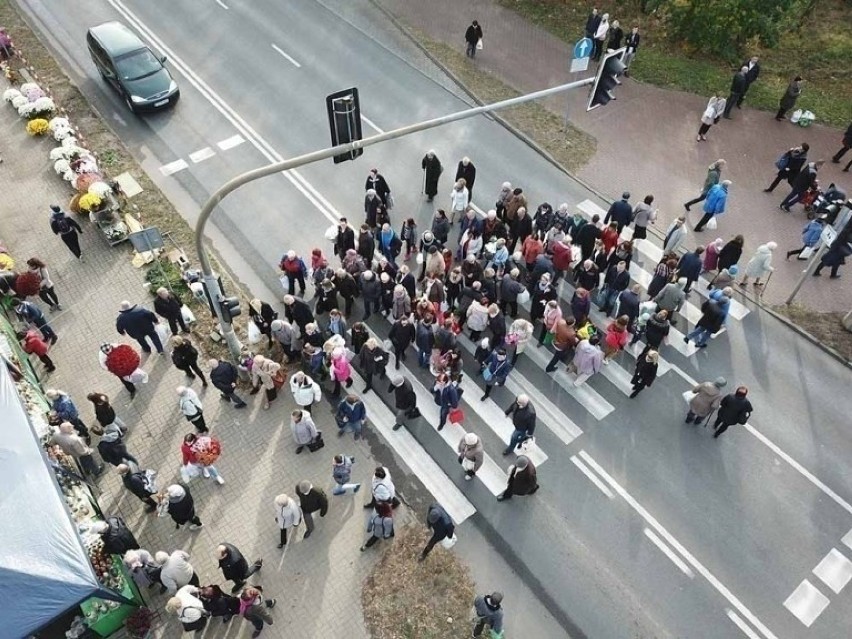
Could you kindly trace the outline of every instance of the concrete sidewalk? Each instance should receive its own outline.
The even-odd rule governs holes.
[[[819,176],[825,187],[833,180],[852,194],[852,177],[829,159],[839,148],[843,132],[816,124],[806,129],[772,119],[774,114],[750,109],[734,110],[732,121],[723,120],[709,131],[707,142],[697,143],[695,138],[708,97],[658,88],[626,79],[617,92],[617,102],[587,114],[585,108],[589,93],[582,89],[545,101],[547,107],[597,139],[597,154],[576,176],[609,198],[618,198],[624,190],[631,191],[633,203],[652,193],[661,215],[656,225],[663,233],[671,220],[685,213],[682,204],[699,193],[708,165],[720,157],[729,161],[724,178],[733,180],[726,215],[720,218],[718,231],[690,232],[686,246],[706,245],[718,236],[726,240],[739,233],[747,239],[741,265],[745,264],[757,246],[773,239],[779,245],[772,264],[777,268],[763,298],[768,304],[782,304],[800,276],[803,262],[785,262],[784,251],[800,247],[800,231],[807,221],[801,207],[793,208],[794,214],[782,213],[777,206],[789,191],[781,184],[772,195],[763,192],[775,174],[774,162],[782,151],[806,141],[811,146],[810,159],[828,159]],[[587,73],[569,74],[570,45],[491,0],[470,0],[462,5],[452,0],[376,0],[405,24],[415,28],[430,38],[463,51],[463,32],[474,18],[484,27],[484,46],[475,59],[475,64],[520,92],[528,92],[593,75],[593,66]],[[826,278],[809,278],[796,300],[818,311],[847,312],[852,306],[852,287]],[[700,207],[693,207],[688,219],[694,225],[701,216]],[[523,176],[506,176],[507,180],[523,185]],[[533,192],[530,200],[537,205],[540,201]],[[640,48],[637,59],[640,65],[642,53]]]

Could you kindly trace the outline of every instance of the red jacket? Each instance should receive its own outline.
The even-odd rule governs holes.
[[[566,245],[561,242],[555,242],[552,248],[553,256],[553,265],[556,270],[562,271],[566,271],[570,268],[572,259],[572,250],[570,245]]]
[[[48,345],[37,331],[31,330],[26,333],[23,342],[22,347],[25,352],[29,354],[34,354],[38,356],[45,356],[48,352]]]
[[[619,234],[617,230],[608,227],[602,231],[601,239],[605,248],[606,253],[608,254],[619,244]]]
[[[192,449],[190,444],[183,442],[181,446],[182,461],[183,465],[191,463],[196,463],[196,459],[194,451]]]

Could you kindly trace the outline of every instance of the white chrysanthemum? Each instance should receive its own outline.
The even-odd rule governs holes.
[[[19,109],[21,106],[29,103],[26,97],[27,96],[19,95],[12,98],[11,103],[15,109]]]
[[[77,175],[74,171],[69,168],[63,175],[62,178],[69,182],[73,182],[77,177]]]
[[[41,98],[45,97],[45,93],[40,88],[36,87],[37,88],[32,88],[25,92],[25,94],[30,102],[34,102]]]
[[[98,181],[91,184],[88,189],[88,193],[94,194],[103,199],[112,191],[111,187],[106,182]]]
[[[18,114],[22,117],[28,117],[36,111],[34,103],[27,102],[18,107]]]
[[[64,159],[65,148],[61,146],[56,147],[50,151],[49,156],[52,161],[56,161],[60,159]]]
[[[54,112],[56,108],[54,101],[48,97],[39,97],[34,103],[35,111],[40,112]]]
[[[66,148],[79,148],[77,139],[73,136],[69,136],[62,140],[62,146]]]
[[[35,89],[41,90],[38,84],[31,82],[25,83],[20,86],[20,90],[22,94],[25,94]]]
[[[68,127],[61,128],[54,129],[53,136],[56,141],[61,142],[69,138],[72,134],[72,130]]]
[[[54,163],[54,169],[57,175],[62,175],[66,172],[70,170],[70,164],[67,159],[62,158],[58,158]]]
[[[23,95],[21,93],[18,89],[12,88],[6,90],[3,94],[3,100],[8,103],[11,102],[15,98]]]
[[[49,122],[49,126],[52,131],[54,131],[58,128],[70,128],[70,123],[68,119],[64,117],[53,117]]]

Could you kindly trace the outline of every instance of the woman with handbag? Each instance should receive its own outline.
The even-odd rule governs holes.
[[[482,443],[480,439],[476,434],[469,432],[460,440],[457,448],[458,452],[458,460],[465,472],[465,480],[471,480],[482,465],[484,461],[484,451]]]
[[[203,406],[201,401],[195,391],[185,386],[179,386],[175,389],[179,397],[179,406],[182,413],[185,417],[196,429],[200,433],[204,433],[208,432],[203,413]]]
[[[267,410],[271,402],[277,398],[277,391],[283,385],[285,378],[280,365],[272,360],[260,355],[256,355],[252,361],[251,373],[253,389],[250,392],[251,395],[257,394],[263,386],[265,393],[265,398],[263,409]]]
[[[710,98],[704,111],[701,117],[701,124],[695,141],[706,141],[706,135],[710,128],[719,121],[720,117],[724,113],[727,100],[723,95],[717,96],[715,95]]]
[[[168,600],[165,607],[166,611],[177,616],[186,632],[199,632],[205,628],[211,613],[206,610],[203,603],[198,597],[201,590],[197,587],[189,584],[179,589],[172,598]]]
[[[489,396],[493,387],[504,385],[507,377],[513,367],[507,356],[506,352],[504,348],[498,348],[491,353],[481,374],[486,383],[485,392],[480,401],[486,400]]]

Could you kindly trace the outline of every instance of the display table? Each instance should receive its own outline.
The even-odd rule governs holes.
[[[107,637],[123,627],[125,619],[139,606],[109,601],[97,598],[92,598],[82,603],[80,607],[83,613],[86,625],[100,637]],[[112,589],[118,592],[128,599],[137,602],[141,605],[142,599],[141,594],[122,562],[117,556],[110,556],[112,565],[108,574]],[[103,576],[99,575],[103,583]]]

